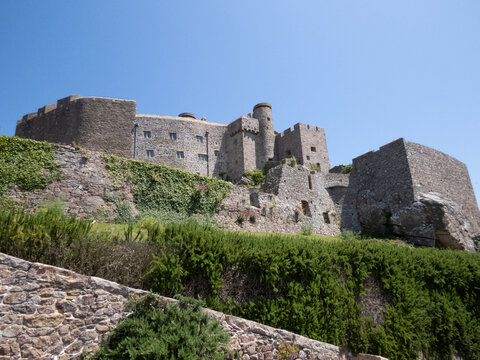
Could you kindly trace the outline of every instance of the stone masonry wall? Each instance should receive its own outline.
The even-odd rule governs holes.
[[[137,125],[136,160],[149,161],[159,164],[165,164],[203,175],[216,176],[226,171],[227,155],[226,157],[225,135],[227,127],[225,124],[210,123],[205,121],[188,118],[165,116],[143,115],[137,115],[136,120]],[[147,150],[153,150],[153,157],[147,157]],[[200,158],[198,154],[207,155],[207,158]],[[206,135],[208,131],[208,145]],[[149,131],[149,135],[144,133]]]
[[[16,136],[37,140],[69,144],[76,143],[88,149],[110,153],[125,157],[131,157],[131,132],[136,112],[136,101],[94,97],[82,97],[78,95],[73,95],[59,100],[56,105],[47,105],[39,109],[37,113],[27,114],[17,123]]]
[[[415,195],[431,193],[438,193],[461,206],[464,217],[472,226],[471,233],[480,234],[480,213],[467,168],[465,164],[450,156],[434,149],[418,144],[406,141],[405,144],[411,173],[413,181],[413,187]]]
[[[81,275],[68,270],[38,263],[32,263],[0,253],[0,359],[49,359],[63,360],[94,352],[112,329],[127,315],[126,304],[129,296],[145,294],[145,291],[129,288],[103,279]],[[219,320],[226,331],[231,335],[231,347],[239,352],[241,360],[274,360],[280,344],[290,342],[298,347],[295,359],[335,359],[382,360],[382,357],[360,354],[357,358],[336,346],[309,339],[286,331],[210,310],[205,310],[211,316]],[[167,298],[161,298],[168,303],[175,300]]]

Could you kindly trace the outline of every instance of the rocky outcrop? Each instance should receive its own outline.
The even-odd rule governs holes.
[[[92,353],[97,349],[100,343],[123,317],[127,315],[126,304],[129,296],[145,294],[145,291],[126,287],[110,281],[78,274],[68,270],[38,263],[32,263],[0,253],[0,359],[69,359],[84,353]],[[361,354],[355,357],[336,346],[306,338],[289,332],[211,310],[205,309],[207,313],[219,320],[224,328],[231,336],[231,347],[237,351],[242,360],[274,360],[279,348],[290,343],[294,349],[290,354],[292,359],[362,359],[381,360],[383,357]],[[176,300],[160,297],[164,302],[171,302]]]

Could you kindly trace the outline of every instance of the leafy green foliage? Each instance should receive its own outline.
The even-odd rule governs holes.
[[[44,188],[49,184],[60,177],[60,172],[59,167],[54,158],[55,152],[57,145],[45,142],[41,142],[13,137],[0,136],[0,195],[6,194],[4,193],[15,184],[20,190],[27,191]]]
[[[254,183],[254,186],[259,186],[265,181],[266,175],[260,169],[256,169],[254,170],[245,172],[245,175],[251,178]]]
[[[134,286],[142,286],[169,295],[181,291],[191,291],[193,281],[204,283],[203,293],[193,291],[193,295],[205,295],[208,307],[339,345],[348,345],[352,351],[379,354],[391,359],[416,359],[420,351],[428,358],[450,359],[454,350],[464,359],[480,359],[480,254],[428,248],[420,249],[373,239],[360,238],[357,234],[346,232],[336,238],[226,232],[192,223],[160,225],[149,217],[141,223],[115,224],[114,240],[109,239],[104,225],[100,234],[90,224],[64,216],[59,209],[45,209],[31,216],[18,210],[0,210],[0,251],[31,260],[44,262]],[[361,299],[369,295],[366,286],[371,278],[375,278],[385,298],[382,321],[376,324],[363,309]],[[238,282],[231,275],[233,270],[244,281]]]
[[[341,171],[342,174],[348,174],[352,171],[353,167],[353,165],[351,164],[347,164],[349,165],[344,165]]]
[[[221,327],[219,322],[210,318],[200,310],[201,302],[191,299],[181,297],[178,304],[161,305],[151,293],[131,304],[134,313],[120,323],[92,359],[174,359],[185,360],[204,359],[221,360],[227,358],[230,354],[228,347],[229,341],[229,336]]]
[[[233,187],[233,184],[214,178],[202,176],[185,171],[155,164],[120,158],[113,155],[104,155],[107,170],[116,183],[127,183],[132,185],[134,200],[139,210],[143,212],[160,211],[167,212],[171,211],[189,216],[193,214],[213,214],[222,200]]]

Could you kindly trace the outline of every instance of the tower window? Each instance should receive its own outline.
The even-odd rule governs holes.
[[[203,136],[196,136],[196,141],[199,143],[203,143]]]
[[[307,155],[306,158],[307,162],[308,161],[310,160],[310,156]]]
[[[311,152],[316,152],[316,147],[311,147]]]
[[[145,131],[143,132],[144,134],[144,138],[151,138],[151,131]]]
[[[146,150],[147,159],[148,158],[153,158],[154,156],[154,150]]]
[[[291,156],[292,155],[291,150],[287,150],[286,152],[287,156]]]
[[[218,156],[219,155],[219,151],[217,150],[214,151],[215,156]]]
[[[184,159],[184,152],[182,151],[177,151],[176,155],[177,159]]]
[[[177,134],[175,133],[169,133],[170,139],[171,140],[176,140],[177,138]]]
[[[208,159],[208,155],[206,154],[198,154],[198,159],[201,161],[207,161]]]

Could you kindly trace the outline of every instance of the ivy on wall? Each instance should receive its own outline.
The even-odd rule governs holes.
[[[131,186],[136,206],[141,212],[158,211],[169,212],[171,211],[187,215],[200,214],[210,215],[216,211],[221,201],[233,188],[233,184],[214,178],[199,175],[166,166],[122,158],[112,155],[104,155],[107,169],[115,184],[127,184]]]
[[[9,189],[15,185],[22,191],[29,191],[44,188],[55,180],[60,178],[60,171],[59,166],[55,161],[55,151],[58,147],[57,145],[50,143],[12,137],[0,136],[0,196],[4,195]]]

